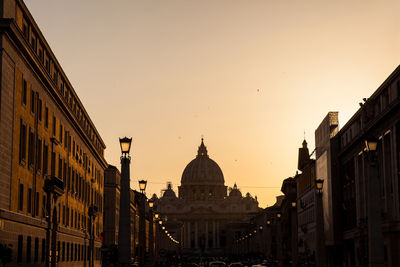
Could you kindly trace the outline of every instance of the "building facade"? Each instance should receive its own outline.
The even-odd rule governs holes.
[[[307,142],[304,140],[301,148],[299,148],[298,170],[302,172],[296,175],[297,198],[298,236],[298,256],[300,262],[304,262],[315,263],[316,257],[317,246],[316,242],[317,238],[316,207],[315,203],[316,201],[315,178],[316,180],[315,171],[315,160],[310,158],[310,154],[307,146]]]
[[[365,266],[369,262],[372,253],[381,254],[381,261],[387,266],[400,266],[399,254],[400,248],[400,133],[400,67],[398,67],[369,98],[360,103],[361,107],[345,125],[339,130],[340,146],[337,158],[340,168],[339,176],[341,188],[336,193],[340,195],[341,213],[341,243],[343,247],[343,262],[348,266]],[[372,137],[378,140],[376,159],[371,159],[364,142]],[[382,237],[382,242],[371,243],[371,237],[379,233]],[[371,206],[377,203],[377,216],[369,216]],[[376,177],[379,180],[376,187],[371,185]],[[375,167],[376,173],[370,176]],[[377,252],[372,249],[381,250]]]
[[[52,51],[23,1],[17,0],[5,0],[0,3],[1,73],[0,124],[0,242],[12,247],[12,263],[8,266],[44,266],[50,262],[63,266],[99,265],[101,241],[98,237],[102,231],[103,189],[104,170],[107,166],[104,156],[105,145]]]
[[[248,192],[244,198],[235,184],[227,195],[227,187],[224,183],[224,177],[220,168],[216,162],[209,158],[207,150],[202,139],[196,158],[187,165],[183,172],[178,196],[177,197],[170,184],[160,199],[157,200],[157,211],[168,220],[167,223],[175,225],[175,229],[170,229],[175,239],[180,241],[183,254],[190,255],[228,255],[232,253],[233,249],[233,242],[239,236],[244,234],[247,229],[249,219],[256,214],[260,210],[256,198],[251,197]]]

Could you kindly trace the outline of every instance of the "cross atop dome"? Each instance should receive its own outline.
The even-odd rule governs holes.
[[[205,147],[204,142],[203,136],[201,139],[201,144],[198,149],[198,152],[197,157],[204,156],[208,157],[206,145]]]

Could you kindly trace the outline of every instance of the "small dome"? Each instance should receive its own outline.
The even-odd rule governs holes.
[[[224,177],[222,171],[216,162],[209,158],[206,147],[202,138],[201,144],[198,149],[198,153],[195,159],[190,162],[186,167],[183,172],[181,182],[182,185],[197,185],[201,184],[208,185],[224,185]]]
[[[229,194],[229,197],[237,197],[241,198],[242,196],[241,192],[240,191],[237,187],[236,183],[235,182],[234,186]]]
[[[172,198],[176,198],[176,195],[172,188],[172,187],[171,183],[168,183],[167,186],[167,188],[164,192],[162,198],[170,199]]]

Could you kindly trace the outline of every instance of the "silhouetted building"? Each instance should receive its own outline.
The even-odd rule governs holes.
[[[238,228],[238,226],[242,227],[240,223],[246,222],[260,210],[256,198],[251,197],[248,192],[244,198],[235,184],[227,196],[227,187],[224,183],[224,177],[220,168],[216,162],[209,158],[207,150],[202,140],[196,158],[189,163],[184,170],[179,188],[179,196],[177,197],[169,184],[163,195],[157,202],[157,208],[161,215],[168,219],[167,224],[174,223],[175,228],[169,230],[176,240],[180,240],[184,254],[203,255],[226,255],[232,252],[232,243],[227,240],[234,240],[235,236],[243,234],[247,228],[247,223],[245,229]]]
[[[339,148],[339,139],[337,134],[339,129],[338,112],[329,112],[315,131],[315,138],[316,170],[316,178],[324,180],[322,193],[324,230],[324,237],[327,255],[327,265],[332,266],[341,265],[341,250],[339,244],[341,240],[340,215],[342,209],[339,192],[341,187],[338,170],[339,168],[338,163],[336,159]]]
[[[299,152],[298,167],[301,172],[300,174],[296,175],[297,199],[298,229],[298,243],[299,261],[304,262],[306,261],[315,263],[315,256],[317,248],[316,245],[316,232],[317,232],[315,203],[316,199],[315,180],[316,179],[315,172],[315,160],[310,158],[307,142],[304,140],[301,148],[299,148]]]
[[[340,179],[341,187],[336,193],[340,195],[342,236],[344,258],[342,262],[348,266],[364,266],[368,264],[369,252],[370,248],[381,249],[385,266],[400,266],[400,259],[399,255],[400,247],[400,165],[400,68],[399,66],[369,98],[360,103],[361,107],[343,127],[339,132],[340,144],[340,150],[338,154],[338,162],[340,166]],[[365,140],[372,137],[378,138],[377,157],[377,174],[379,178],[379,187],[374,189],[372,194],[368,189],[368,184],[371,178],[369,175],[371,163],[365,148]],[[372,220],[382,221],[379,226],[372,232],[383,231],[383,244],[368,244],[369,235],[368,228]],[[380,218],[376,217],[368,218],[368,203],[370,198],[380,203]]]
[[[48,44],[23,1],[17,0],[5,0],[0,2],[1,17],[0,22],[1,53],[0,64],[1,71],[0,128],[0,243],[12,245],[13,256],[12,263],[7,266],[44,266],[47,258],[46,239],[49,240],[53,253],[59,266],[88,266],[92,248],[94,252],[94,263],[99,266],[101,242],[99,238],[103,228],[102,212],[103,208],[103,174],[107,165],[104,156],[105,145],[86,111]],[[55,192],[54,187],[62,195],[55,200],[48,198],[45,189],[45,182],[47,191]],[[56,233],[57,238],[51,241],[46,236],[50,231],[50,238]],[[52,216],[49,225],[46,219]]]

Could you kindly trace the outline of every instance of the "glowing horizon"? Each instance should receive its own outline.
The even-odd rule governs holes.
[[[120,168],[120,154],[119,137],[132,137],[131,188],[138,189],[138,179],[148,179],[147,195],[158,194],[170,180],[176,193],[185,166],[195,158],[202,134],[210,156],[221,167],[227,187],[232,187],[235,181],[244,196],[248,192],[257,197],[261,207],[272,206],[285,178],[294,176],[297,169],[297,153],[305,135],[310,152],[314,149],[314,131],[329,111],[339,111],[339,123],[341,127],[355,113],[362,98],[370,96],[400,63],[400,22],[395,11],[400,9],[400,1],[344,1],[324,2],[311,0],[303,1],[210,1],[133,1],[123,0],[112,3],[104,0],[92,1],[25,1],[28,7],[107,146],[105,156],[108,163]]]

